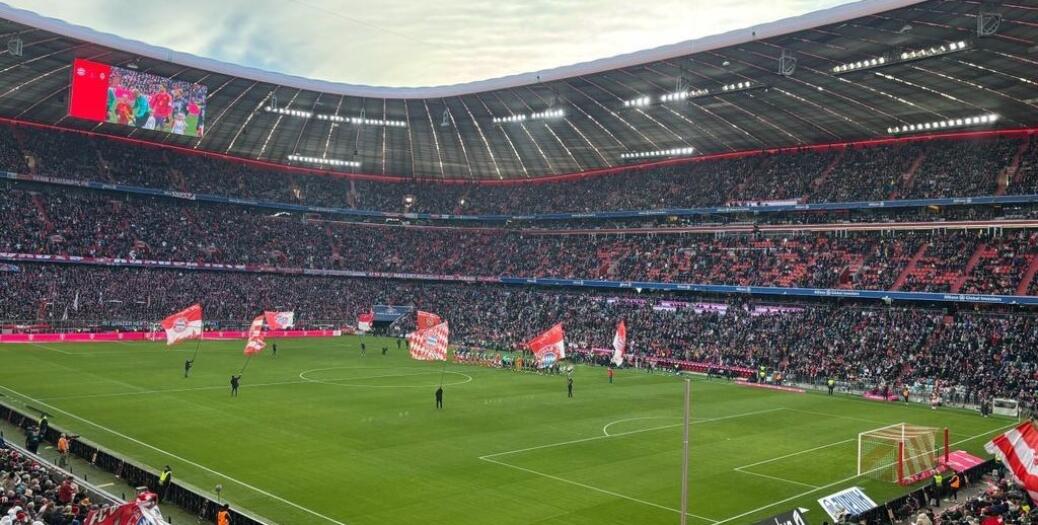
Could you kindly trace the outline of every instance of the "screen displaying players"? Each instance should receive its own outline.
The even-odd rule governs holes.
[[[200,138],[203,134],[207,88],[203,85],[175,80],[151,74],[77,58],[73,63],[69,115],[74,117]]]

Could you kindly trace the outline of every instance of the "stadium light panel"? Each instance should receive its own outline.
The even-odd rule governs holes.
[[[894,64],[934,57],[961,51],[968,49],[970,45],[969,41],[962,40],[913,50],[906,50],[899,53],[894,53],[879,57],[840,64],[831,69],[832,73],[838,75],[850,72],[864,70]]]
[[[357,161],[351,161],[318,157],[314,157],[291,154],[287,156],[288,161],[320,165],[325,166],[358,168],[362,165]]]
[[[358,125],[385,126],[390,127],[406,127],[406,122],[399,120],[375,119],[360,117],[350,117],[334,114],[326,114],[314,113],[309,111],[275,107],[271,106],[264,106],[265,111],[272,113],[301,118],[316,118],[314,119],[342,123],[348,123]]]
[[[696,151],[691,147],[684,147],[680,148],[674,148],[663,150],[658,150],[638,152],[630,152],[621,154],[620,158],[624,160],[628,160],[645,159],[659,157],[671,157],[692,155]]]
[[[543,111],[526,114],[515,114],[503,117],[493,117],[492,122],[496,124],[522,122],[529,120],[542,120],[562,118],[566,115],[564,109],[557,108]]]
[[[910,133],[920,131],[927,131],[948,129],[981,125],[987,125],[995,123],[999,119],[999,115],[994,113],[986,114],[963,118],[950,119],[891,127],[887,128],[887,134],[899,134]]]

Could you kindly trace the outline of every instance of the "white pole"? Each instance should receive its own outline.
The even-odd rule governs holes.
[[[681,497],[681,502],[680,525],[687,525],[688,499],[689,447],[689,437],[691,401],[691,381],[686,379],[685,389],[684,410],[683,461],[681,487],[682,492]]]

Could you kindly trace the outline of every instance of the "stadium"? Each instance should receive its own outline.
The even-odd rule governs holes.
[[[219,525],[526,524],[1038,523],[1038,430],[1033,423],[1038,371],[1038,1],[862,0],[664,46],[532,72],[429,87],[383,87],[311,78],[179,51],[0,3],[0,525],[98,525],[212,523]]]

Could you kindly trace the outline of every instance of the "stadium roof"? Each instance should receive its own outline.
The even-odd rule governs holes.
[[[892,128],[919,125],[909,133],[961,129],[1028,127],[1038,125],[1038,1],[980,3],[958,0],[867,0],[776,22],[640,52],[538,72],[462,84],[423,88],[372,87],[313,80],[220,62],[128,40],[0,4],[0,41],[22,40],[22,56],[0,50],[0,116],[286,164],[290,155],[360,162],[359,173],[427,178],[460,179],[530,178],[606,168],[659,157],[648,155],[631,159],[631,154],[666,151],[701,154],[873,139],[891,135]],[[71,63],[76,56],[209,86],[205,136],[198,139],[66,117]],[[346,121],[302,117],[267,111],[266,107],[345,117]],[[406,121],[403,127],[350,123],[349,117]],[[780,55],[796,59],[795,69],[780,75]],[[532,118],[534,113],[561,111],[562,117]],[[998,122],[963,120],[995,113]],[[660,101],[663,96],[681,90],[683,99]],[[512,116],[527,116],[520,122],[494,122]],[[624,103],[648,99],[648,105]]]

